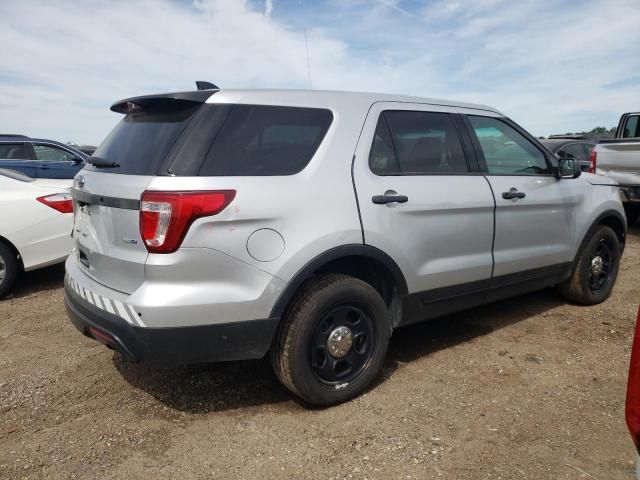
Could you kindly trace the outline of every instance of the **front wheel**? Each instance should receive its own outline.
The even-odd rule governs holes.
[[[580,304],[589,305],[601,303],[610,296],[618,274],[621,251],[620,242],[616,234],[609,226],[598,226],[592,233],[578,257],[573,274],[569,279],[559,286],[560,293],[569,300]]]
[[[391,333],[387,306],[378,292],[368,284],[356,278],[340,274],[326,274],[308,284],[295,300],[285,317],[274,346],[271,351],[271,361],[276,375],[288,389],[309,403],[324,406],[337,404],[348,400],[362,393],[378,374],[384,361]]]

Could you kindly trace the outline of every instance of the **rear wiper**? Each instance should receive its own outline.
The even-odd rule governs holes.
[[[116,168],[120,166],[118,163],[104,159],[100,157],[90,156],[85,161],[90,164],[97,168]]]

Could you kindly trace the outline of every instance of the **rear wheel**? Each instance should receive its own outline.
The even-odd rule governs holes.
[[[640,207],[638,207],[624,206],[627,219],[628,226],[631,226],[635,224],[640,216]]]
[[[327,274],[312,282],[300,293],[287,313],[271,353],[271,359],[274,370],[281,382],[291,391],[309,403],[325,406],[341,403],[362,393],[378,374],[384,361],[391,332],[388,317],[388,310],[380,294],[368,284],[356,278],[340,274]]]
[[[14,285],[18,275],[19,269],[18,262],[16,256],[6,244],[0,242],[0,299],[10,292]]]
[[[573,274],[568,280],[559,286],[560,293],[569,300],[586,305],[591,305],[599,303],[607,299],[610,295],[617,277],[621,252],[619,239],[613,230],[606,226],[598,226],[593,232],[579,255]]]

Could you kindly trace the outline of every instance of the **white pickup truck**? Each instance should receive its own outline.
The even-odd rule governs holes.
[[[635,223],[640,216],[640,112],[624,113],[620,119],[615,138],[600,140],[591,154],[590,172],[608,176],[614,179],[621,188],[621,196],[629,225]]]

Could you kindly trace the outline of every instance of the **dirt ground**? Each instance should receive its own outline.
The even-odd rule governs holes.
[[[530,294],[395,332],[381,380],[365,395],[349,403],[329,409],[308,409],[279,385],[266,361],[191,366],[160,369],[133,363],[79,334],[66,319],[62,296],[62,266],[26,275],[13,298],[0,302],[0,478],[185,478],[464,479],[632,479],[635,453],[624,424],[624,400],[629,351],[640,292],[640,227],[631,230],[614,296],[602,305],[586,308],[566,304],[551,290]]]

